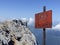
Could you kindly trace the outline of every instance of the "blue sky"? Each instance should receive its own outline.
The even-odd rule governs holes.
[[[52,10],[52,16],[53,14],[52,20],[53,18],[53,23],[60,23],[60,11],[59,13],[60,9],[60,0],[0,0],[0,21],[1,19],[5,19],[18,18],[28,18],[26,19],[30,18],[34,18],[35,14],[35,13],[42,12],[43,12],[43,6],[46,6],[47,9],[45,10]]]

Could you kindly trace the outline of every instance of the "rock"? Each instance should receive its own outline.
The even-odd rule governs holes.
[[[23,22],[22,20],[18,20],[14,19],[16,20],[9,20],[11,21],[7,20],[9,21],[5,21],[1,23],[0,24],[0,45],[37,45],[35,36],[34,36],[27,26],[26,27],[27,23],[28,22]]]

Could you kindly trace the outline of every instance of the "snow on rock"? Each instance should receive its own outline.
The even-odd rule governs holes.
[[[27,26],[26,25],[27,23],[20,20],[18,20],[14,19],[16,20],[11,20],[5,21],[1,23],[0,24],[0,45],[37,45],[35,36],[34,36]]]

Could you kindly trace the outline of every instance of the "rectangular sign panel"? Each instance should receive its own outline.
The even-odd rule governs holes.
[[[52,28],[52,10],[50,10],[48,11],[35,14],[35,28]]]

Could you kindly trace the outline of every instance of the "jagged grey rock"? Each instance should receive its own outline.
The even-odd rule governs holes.
[[[6,44],[4,45],[14,45],[12,44],[17,45],[37,45],[35,36],[33,35],[31,31],[30,31],[28,27],[26,27],[26,24],[28,23],[21,21],[23,20],[7,20],[9,21],[5,21],[1,23],[0,24],[0,45]],[[12,41],[11,42],[11,40],[12,40]],[[13,42],[14,42],[14,43],[13,44]],[[2,43],[3,43],[3,44],[2,44]]]

